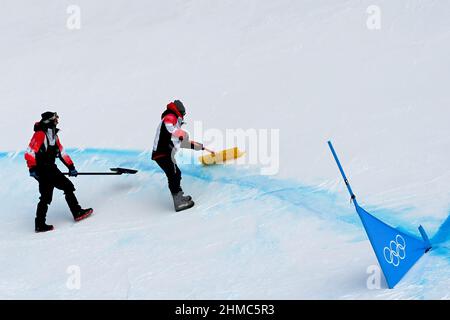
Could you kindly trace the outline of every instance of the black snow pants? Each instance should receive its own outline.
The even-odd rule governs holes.
[[[169,188],[171,193],[174,194],[178,193],[178,192],[182,191],[181,185],[180,185],[182,177],[181,176],[181,172],[179,168],[176,163],[177,162],[174,162],[170,156],[166,156],[168,157],[164,157],[153,160],[157,162],[157,163],[165,173],[167,177],[168,181]]]
[[[73,215],[77,214],[81,209],[77,199],[74,193],[75,188],[71,181],[58,169],[56,165],[37,168],[37,173],[39,177],[39,184],[40,200],[37,206],[36,218],[39,223],[45,223],[48,206],[52,201],[54,188],[64,191],[66,201]]]

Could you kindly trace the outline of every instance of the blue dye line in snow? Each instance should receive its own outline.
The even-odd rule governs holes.
[[[347,208],[337,207],[338,196],[328,191],[310,186],[304,186],[295,181],[275,179],[257,174],[255,170],[247,169],[241,169],[229,166],[215,166],[206,168],[199,164],[182,164],[188,157],[181,155],[179,165],[184,175],[189,176],[211,183],[237,186],[244,189],[254,189],[258,193],[250,198],[263,200],[269,196],[277,198],[295,207],[306,209],[316,214],[321,218],[341,221],[353,225],[361,226],[359,219],[351,207]],[[77,161],[94,156],[108,156],[102,161],[113,162],[110,166],[117,166],[134,168],[145,172],[160,173],[160,169],[151,159],[150,152],[136,150],[86,148],[87,149],[68,149],[68,153]],[[387,219],[390,224],[404,226],[404,219],[401,219],[402,214],[409,210],[396,211],[394,216],[392,210],[380,208],[367,207],[378,216]],[[441,225],[432,240],[432,244],[441,244],[450,240],[450,215],[445,222]],[[0,152],[0,159],[10,158],[23,159],[24,152]],[[415,227],[407,224],[407,228],[401,227],[402,231],[406,231],[415,234],[417,231]],[[248,198],[237,197],[232,203],[248,200]]]
[[[295,207],[305,209],[316,214],[321,218],[341,221],[353,225],[360,226],[361,222],[351,206],[344,208],[337,206],[338,195],[316,187],[300,185],[297,181],[282,180],[260,175],[254,170],[246,170],[228,166],[214,166],[206,168],[198,163],[190,164],[182,164],[188,160],[193,160],[186,156],[180,155],[180,167],[184,176],[190,176],[211,183],[236,186],[246,189],[253,189],[259,191],[251,199],[264,199],[269,196],[277,198]],[[97,155],[101,154],[113,156],[121,156],[128,159],[116,159],[122,161],[119,166],[135,168],[145,172],[160,173],[160,169],[150,158],[150,153],[136,150],[125,150],[85,149],[82,154],[91,155]],[[408,212],[408,208],[401,210],[396,210],[394,215],[392,210],[371,206],[367,206],[374,214],[386,220],[391,224],[397,226],[402,230],[413,234],[417,233],[416,226],[405,224],[402,215]],[[238,197],[231,203],[235,203],[247,200],[247,198]]]

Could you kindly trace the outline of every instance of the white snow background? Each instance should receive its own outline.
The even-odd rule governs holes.
[[[366,24],[373,1],[279,0],[106,1],[0,0],[0,202],[0,299],[425,299],[450,299],[450,190],[450,102],[448,86],[450,78],[450,2],[429,0],[375,1],[381,12],[381,30],[369,30]],[[273,177],[261,176],[257,167],[230,165],[205,168],[198,164],[181,164],[184,190],[193,196],[197,205],[191,210],[175,215],[164,176],[151,160],[149,153],[162,110],[172,99],[181,99],[187,107],[187,130],[192,130],[193,121],[202,121],[206,129],[280,129],[280,172]],[[35,208],[39,196],[36,182],[29,176],[22,153],[31,137],[33,125],[47,108],[60,114],[61,139],[80,171],[103,171],[120,165],[141,170],[136,176],[106,177],[78,177],[74,180],[81,205],[94,207],[95,215],[79,224],[73,222],[61,192],[56,191],[47,219],[57,230],[46,234],[33,233]],[[326,143],[331,138],[362,206],[382,220],[418,235],[417,227],[421,223],[431,236],[436,249],[423,257],[395,289],[368,290],[366,269],[377,262]],[[74,4],[81,8],[81,30],[67,29],[67,6]],[[67,268],[74,265],[81,269],[81,289],[69,290]],[[180,155],[180,160],[193,154],[189,151]]]

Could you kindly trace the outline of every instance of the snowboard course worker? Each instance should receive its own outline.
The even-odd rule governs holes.
[[[176,152],[181,148],[192,149],[197,151],[201,150],[205,150],[214,154],[214,152],[205,148],[202,144],[189,140],[188,133],[181,129],[186,112],[186,109],[181,101],[176,100],[167,105],[167,109],[162,113],[161,120],[157,129],[153,147],[152,158],[164,172],[167,176],[169,189],[172,195],[174,204],[175,211],[177,212],[191,208],[195,205],[191,196],[185,196],[180,184],[182,178],[182,174],[176,162],[175,157]]]
[[[46,218],[48,207],[52,201],[54,187],[64,191],[65,198],[75,221],[80,221],[90,216],[93,212],[93,208],[85,209],[81,208],[74,193],[75,188],[71,181],[60,171],[56,165],[55,161],[57,156],[69,170],[69,176],[76,177],[78,173],[71,158],[66,153],[59,139],[57,126],[59,118],[56,112],[46,112],[41,115],[42,119],[34,125],[34,134],[25,153],[25,158],[31,177],[35,178],[39,183],[40,200],[37,206],[35,222],[35,232],[46,232],[54,229],[54,226],[46,224]]]

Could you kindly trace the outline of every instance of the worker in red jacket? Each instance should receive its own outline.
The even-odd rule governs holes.
[[[214,152],[206,148],[202,144],[190,140],[187,132],[181,129],[186,111],[182,101],[176,100],[167,105],[167,109],[163,113],[161,117],[161,121],[158,126],[153,148],[152,157],[165,173],[168,179],[169,188],[173,198],[175,210],[176,212],[188,209],[195,206],[191,196],[185,196],[180,184],[181,180],[181,172],[175,161],[175,154],[180,148],[184,148],[196,150],[205,150],[212,153]]]
[[[75,188],[71,181],[57,168],[55,161],[57,156],[69,170],[69,176],[74,177],[78,174],[73,162],[62,146],[58,136],[59,129],[56,128],[59,118],[56,112],[46,112],[41,115],[42,119],[34,125],[35,132],[29,144],[29,146],[25,154],[25,158],[31,177],[35,178],[39,183],[40,200],[37,206],[35,225],[35,232],[46,232],[54,229],[52,225],[46,225],[46,216],[48,208],[52,201],[53,191],[56,188],[64,191],[66,200],[76,222],[85,219],[93,213],[92,208],[86,209],[81,208],[74,193]]]

